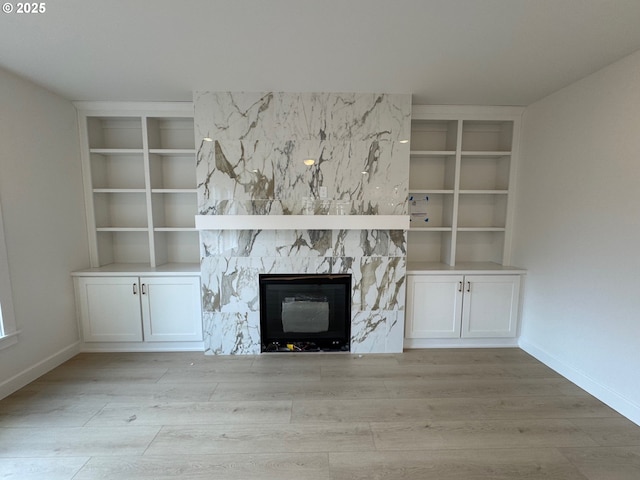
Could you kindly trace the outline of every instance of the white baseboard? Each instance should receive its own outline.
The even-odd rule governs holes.
[[[78,341],[59,351],[1,383],[0,384],[0,399],[4,398],[30,383],[68,360],[80,352],[80,342]]]
[[[411,339],[405,338],[404,343],[404,349],[417,349],[440,348],[509,348],[518,347],[518,340],[514,338],[492,338],[488,339],[482,338],[457,338],[449,339],[445,338],[441,339]]]
[[[519,347],[561,375],[566,378],[616,411],[636,424],[640,425],[640,405],[612,390],[608,387],[596,381],[583,372],[570,365],[567,364],[550,354],[543,349],[520,338]]]
[[[84,353],[129,352],[183,352],[187,351],[204,352],[204,341],[190,341],[188,342],[87,342],[80,345],[80,351]]]

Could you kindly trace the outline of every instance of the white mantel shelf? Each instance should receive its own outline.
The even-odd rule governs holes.
[[[408,230],[410,223],[410,215],[195,215],[196,230],[368,230],[372,229],[387,230]]]

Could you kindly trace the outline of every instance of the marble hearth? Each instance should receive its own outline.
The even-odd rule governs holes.
[[[259,216],[254,229],[250,223],[237,229],[215,228],[215,220],[202,222],[200,227],[205,345],[208,354],[256,354],[260,352],[259,277],[260,273],[347,273],[352,275],[351,352],[402,352],[404,329],[404,308],[406,265],[406,229],[382,229],[374,221],[369,229],[366,216],[407,216],[409,149],[401,140],[408,139],[410,128],[410,95],[313,93],[237,93],[196,92],[194,96],[197,146],[198,207],[200,216]],[[277,229],[277,222],[305,214],[304,228]],[[344,215],[357,215],[364,223],[353,223],[354,228],[345,228]],[[308,216],[322,217],[316,229]],[[309,157],[315,159],[315,164],[309,167],[302,162]],[[329,217],[340,214],[334,226]],[[273,216],[273,228],[271,223],[265,216]]]

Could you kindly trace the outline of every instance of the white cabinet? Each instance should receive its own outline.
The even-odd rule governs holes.
[[[82,328],[84,342],[190,342],[202,340],[202,328],[200,298],[200,278],[193,276],[76,276],[75,281],[76,295]]]
[[[406,339],[511,338],[516,337],[519,303],[520,275],[498,274],[493,275],[457,274],[427,274],[413,275],[408,275]]]

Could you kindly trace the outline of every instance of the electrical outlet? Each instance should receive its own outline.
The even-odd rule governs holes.
[[[320,186],[319,189],[319,194],[320,198],[327,198],[328,194],[327,187],[325,186]]]

